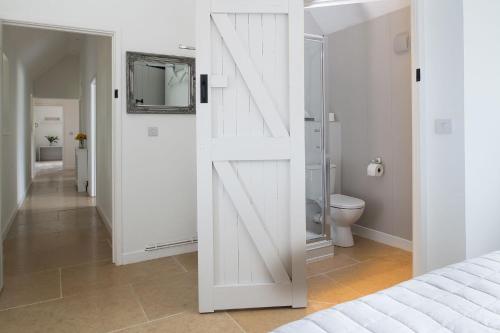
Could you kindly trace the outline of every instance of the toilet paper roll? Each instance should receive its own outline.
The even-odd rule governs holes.
[[[372,163],[368,165],[367,171],[367,175],[373,177],[381,177],[384,173],[384,167],[382,164]]]

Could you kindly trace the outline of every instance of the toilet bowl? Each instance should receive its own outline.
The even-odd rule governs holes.
[[[365,208],[365,203],[363,200],[348,196],[339,194],[333,194],[330,198],[330,211],[333,222],[333,240],[335,245],[342,247],[350,247],[354,245],[354,241],[352,235],[351,226],[359,220],[363,213]]]

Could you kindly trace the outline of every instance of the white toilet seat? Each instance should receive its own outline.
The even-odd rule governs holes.
[[[344,195],[338,194],[334,194],[330,196],[330,203],[331,207],[335,208],[344,209],[360,209],[365,207],[365,203],[363,200],[356,198]]]

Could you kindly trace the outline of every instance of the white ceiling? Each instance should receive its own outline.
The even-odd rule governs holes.
[[[372,1],[364,3],[346,4],[340,4],[325,6],[320,6],[306,9],[312,16],[325,35],[327,35],[335,32],[364,22],[404,8],[410,5],[410,0],[382,0],[378,1]]]
[[[5,49],[8,54],[14,54],[27,68],[32,78],[35,79],[55,65],[67,55],[75,55],[79,54],[83,35],[59,31],[42,29],[13,26],[8,25],[4,27],[3,34]]]

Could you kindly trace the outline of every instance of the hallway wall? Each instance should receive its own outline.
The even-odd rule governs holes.
[[[36,78],[34,82],[34,96],[38,98],[78,99],[80,93],[79,80],[80,82],[79,73],[80,58],[76,55],[67,55],[43,74]]]
[[[87,134],[88,139],[87,144],[90,157],[91,131],[90,115],[91,109],[91,91],[90,86],[93,79],[96,78],[96,176],[96,204],[97,208],[108,228],[111,230],[112,226],[112,118],[112,88],[111,83],[112,67],[112,47],[110,37],[84,36],[80,59],[80,89],[81,93],[80,100],[82,112],[80,112],[80,129]]]
[[[8,38],[4,38],[4,51],[8,60],[4,62],[4,73],[2,109],[1,113],[2,121],[2,183],[1,187],[2,195],[2,214],[1,219],[2,235],[4,238],[12,222],[18,207],[23,201],[31,183],[31,136],[32,132],[31,121],[31,103],[32,81],[24,65],[12,50],[12,45],[14,41]]]

